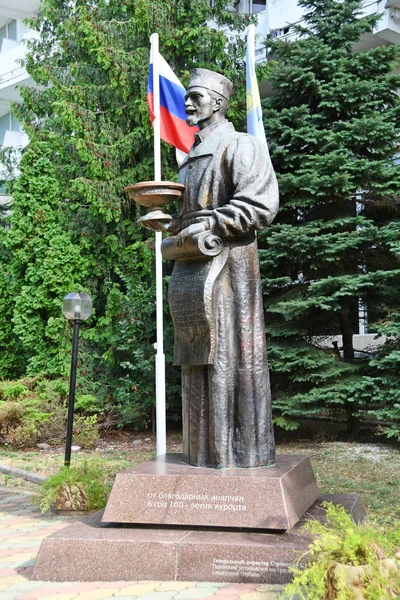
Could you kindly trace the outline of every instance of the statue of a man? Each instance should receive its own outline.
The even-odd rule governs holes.
[[[180,167],[179,181],[185,185],[185,195],[174,223],[176,236],[165,241],[176,245],[176,260],[169,293],[179,359],[174,362],[182,365],[183,430],[184,460],[193,466],[223,468],[234,467],[256,467],[274,464],[275,454],[261,287],[257,248],[256,231],[271,223],[278,209],[278,187],[267,149],[256,137],[235,131],[233,126],[225,117],[233,84],[225,77],[215,72],[199,68],[192,71],[185,102],[188,125],[200,127],[194,145]],[[211,240],[220,240],[220,255],[192,257],[185,249],[194,247],[200,238],[207,240],[207,234]],[[204,309],[205,321],[209,339],[206,353],[202,344],[204,329],[198,314],[201,309],[194,307],[198,298]],[[181,328],[181,339],[177,341],[177,332]]]

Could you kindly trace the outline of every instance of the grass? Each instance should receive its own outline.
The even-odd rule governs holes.
[[[280,444],[276,450],[281,454],[299,454],[309,456],[312,464],[321,493],[359,493],[368,511],[378,517],[381,522],[400,517],[400,449],[389,445],[348,443],[339,442],[319,443],[311,442],[293,442],[289,444]],[[129,441],[115,446],[103,446],[97,450],[83,450],[72,454],[71,464],[75,466],[82,465],[84,461],[94,456],[104,461],[104,465],[116,473],[133,465],[155,457],[154,443],[149,444],[144,448],[135,448]],[[47,451],[15,450],[0,447],[0,463],[48,476],[58,472],[64,463],[64,449]],[[0,485],[21,486],[28,490],[35,489],[35,485],[0,473]],[[174,433],[169,439],[169,451],[175,452],[180,451],[179,440]]]
[[[3,464],[39,474],[39,475],[48,476],[58,473],[64,464],[64,449],[48,451],[27,451],[21,450],[15,451],[0,447],[0,464]],[[152,450],[138,450],[134,449],[117,451],[119,449],[109,448],[110,449],[73,452],[71,458],[71,465],[75,467],[82,466],[85,461],[95,456],[101,460],[105,466],[116,473],[128,468],[133,465],[153,458],[156,453]],[[5,486],[22,487],[28,491],[35,491],[37,486],[24,480],[0,473],[0,486]]]
[[[373,513],[381,521],[400,518],[400,449],[389,445],[332,442],[330,443],[297,443],[278,446],[279,453],[301,454],[309,456],[312,464],[321,493],[359,493],[369,513]]]

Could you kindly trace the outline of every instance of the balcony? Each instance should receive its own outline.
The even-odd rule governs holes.
[[[266,59],[266,55],[265,40],[270,32],[269,26],[268,11],[266,10],[264,11],[258,12],[257,16],[258,20],[256,27],[255,38],[255,54],[256,62],[262,61]]]
[[[373,32],[364,36],[363,40],[355,46],[355,51],[364,51],[379,45],[390,43],[400,44],[400,0],[368,0],[363,6],[363,15],[382,14],[382,17]],[[295,33],[289,29],[290,24],[301,23],[303,16],[303,11],[297,4],[297,0],[279,0],[279,2],[268,2],[268,27],[273,36],[281,39],[290,41],[296,38]]]
[[[2,146],[5,147],[23,148],[28,144],[29,140],[28,136],[24,132],[20,131],[15,131],[7,130],[5,131],[4,140]]]
[[[0,23],[6,19],[24,19],[33,16],[38,9],[40,4],[40,0],[1,0],[0,9]]]

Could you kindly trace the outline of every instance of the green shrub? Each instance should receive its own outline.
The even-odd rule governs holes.
[[[103,508],[107,501],[112,485],[114,478],[114,474],[111,468],[107,466],[98,459],[94,459],[90,461],[85,461],[82,465],[75,467],[63,467],[60,472],[50,477],[41,485],[38,493],[34,495],[33,502],[38,504],[42,513],[47,513],[55,505],[57,490],[64,484],[68,484],[72,486],[78,484],[82,487],[87,497],[88,504],[87,510],[94,510]]]
[[[20,424],[22,420],[25,411],[24,407],[21,403],[13,402],[0,402],[0,430],[2,436],[6,435],[8,430],[14,428]]]
[[[90,416],[74,415],[73,438],[74,442],[84,448],[89,449],[94,449],[99,438],[99,429],[97,423],[97,416],[95,415]]]
[[[367,600],[392,600],[400,597],[400,522],[379,526],[369,520],[357,525],[342,506],[324,502],[326,513],[326,523],[315,520],[306,524],[303,529],[310,533],[313,539],[308,552],[309,561],[304,569],[293,567],[294,580],[284,589],[284,598],[300,600],[355,600],[359,598]],[[306,557],[302,554],[302,563]]]
[[[34,422],[24,422],[20,425],[16,427],[9,430],[6,437],[8,445],[18,448],[20,448],[32,446],[37,443],[40,439],[39,435],[39,431]]]
[[[5,381],[0,386],[0,398],[6,400],[17,400],[25,397],[29,392],[28,388],[20,382],[11,382]]]
[[[19,447],[30,446],[42,441],[53,443],[58,443],[65,438],[66,429],[67,401],[69,386],[69,382],[67,378],[51,379],[42,376],[31,378],[26,378],[16,381],[6,381],[0,384],[0,434],[2,441],[12,446]],[[87,394],[77,395],[76,408],[80,414],[75,416],[74,425],[74,440],[81,446],[87,448],[94,448],[99,437],[97,422],[98,404],[96,396]]]
[[[95,413],[99,411],[99,404],[96,396],[90,394],[78,395],[77,393],[75,401],[75,409],[88,413]]]

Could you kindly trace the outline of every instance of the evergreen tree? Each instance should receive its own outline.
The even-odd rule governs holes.
[[[11,255],[6,246],[7,234],[9,226],[8,220],[9,214],[9,207],[8,203],[0,204],[0,263],[3,267],[0,271],[0,348],[0,379],[6,379],[9,377],[18,376],[23,372],[24,366],[20,345],[17,337],[14,333],[12,320],[13,316],[14,298],[13,280],[9,268]]]
[[[32,143],[22,157],[20,168],[22,173],[13,187],[13,201],[10,219],[10,228],[6,241],[11,259],[9,265],[15,303],[13,313],[14,333],[18,337],[27,365],[27,375],[40,373],[55,376],[65,373],[69,360],[70,344],[66,334],[66,322],[61,311],[62,298],[72,289],[80,292],[81,286],[80,280],[87,270],[87,261],[81,256],[79,247],[72,243],[70,234],[66,229],[60,204],[60,192],[54,166],[51,161],[52,149],[44,141]]]
[[[375,356],[370,361],[370,368],[374,371],[374,375],[378,377],[377,382],[378,384],[375,396],[369,412],[380,421],[380,430],[388,437],[394,438],[400,441],[400,400],[399,383],[400,361],[400,315],[397,304],[397,310],[388,313],[379,323],[377,329],[379,334],[387,336],[386,342],[379,346]]]
[[[398,46],[386,45],[358,53],[355,46],[378,22],[380,15],[361,16],[361,1],[298,0],[305,10],[304,25],[292,27],[299,37],[294,43],[272,42],[271,54],[274,64],[271,81],[276,94],[264,101],[266,131],[269,138],[272,158],[279,177],[281,208],[278,218],[262,237],[262,270],[266,296],[267,319],[275,406],[281,412],[277,422],[287,427],[294,426],[300,416],[314,415],[328,409],[330,416],[346,416],[349,428],[357,426],[357,417],[373,406],[382,384],[378,372],[354,352],[353,335],[358,332],[358,303],[368,306],[370,322],[382,316],[385,311],[397,306],[400,289],[399,216],[400,169],[394,162],[400,131],[400,104],[397,91],[400,86],[400,78],[395,70],[399,55]],[[343,348],[323,349],[322,338],[342,334]],[[397,375],[391,379],[398,397],[400,383]]]
[[[188,83],[190,69],[196,66],[220,70],[237,83],[231,113],[237,126],[244,125],[244,43],[228,32],[243,31],[251,18],[232,14],[227,8],[229,1],[218,0],[211,6],[207,0],[99,0],[94,3],[88,0],[44,0],[39,15],[29,23],[40,35],[31,44],[25,67],[38,86],[22,89],[23,103],[17,109],[18,116],[30,138],[30,151],[36,156],[46,146],[46,163],[25,158],[21,166],[22,176],[15,195],[11,246],[14,252],[14,274],[19,292],[16,299],[15,328],[29,356],[31,373],[42,370],[55,375],[64,371],[63,363],[49,358],[63,343],[65,333],[54,312],[61,304],[63,294],[78,288],[89,292],[94,299],[95,315],[82,333],[80,381],[81,391],[98,395],[99,402],[118,418],[120,424],[134,421],[140,427],[148,420],[150,407],[154,402],[155,293],[153,263],[154,251],[153,236],[135,224],[140,213],[124,194],[126,185],[153,179],[153,137],[146,100],[149,63],[149,36],[156,30],[160,35],[160,51],[184,83]],[[57,246],[57,265],[44,261],[59,233],[59,226],[64,229],[74,260],[65,264]],[[164,180],[176,180],[177,172],[173,149],[162,144],[162,174]],[[177,390],[177,374],[169,373],[168,402]],[[39,211],[40,196],[44,203],[39,220],[29,228],[27,222]],[[35,301],[27,312],[28,299],[43,293],[45,306]],[[46,169],[47,183],[30,171],[40,167]],[[47,227],[49,220],[57,229],[57,235],[50,236]],[[220,30],[209,26],[211,19],[224,27]],[[33,335],[35,328],[39,339],[35,349]],[[40,262],[42,275],[34,275]],[[53,271],[51,291],[49,270]],[[48,335],[50,317],[52,332]]]

